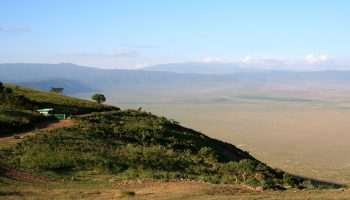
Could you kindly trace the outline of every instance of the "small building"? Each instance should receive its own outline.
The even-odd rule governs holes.
[[[60,114],[54,113],[54,109],[52,108],[46,108],[42,109],[39,109],[36,111],[47,117],[53,117],[59,120],[63,120],[66,119],[66,114]]]
[[[52,108],[47,108],[43,109],[38,109],[37,112],[38,112],[45,116],[52,116],[53,113],[52,113],[54,109]]]

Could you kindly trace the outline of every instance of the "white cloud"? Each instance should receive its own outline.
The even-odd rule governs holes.
[[[318,55],[310,54],[306,56],[305,55],[304,61],[309,64],[329,64],[334,62],[335,60],[335,59],[327,55]]]
[[[0,32],[13,33],[27,33],[31,32],[31,29],[24,27],[11,27],[7,28],[0,28]]]
[[[241,62],[242,62],[242,64],[246,65],[263,66],[281,66],[285,64],[285,61],[281,60],[273,59],[269,58],[255,59],[251,58],[251,56],[247,56],[243,58]]]
[[[202,60],[202,62],[207,63],[223,63],[227,62],[227,60],[223,58],[219,57],[204,57]]]
[[[147,63],[139,63],[141,64],[137,64],[133,67],[136,69],[140,69],[148,67],[150,65]]]
[[[252,60],[250,56],[246,56],[242,61],[243,63],[247,64],[251,62]]]
[[[70,54],[67,56],[71,56],[88,57],[135,57],[139,56],[139,53],[137,51],[133,50],[114,50],[116,51],[100,52],[90,52],[78,53]]]

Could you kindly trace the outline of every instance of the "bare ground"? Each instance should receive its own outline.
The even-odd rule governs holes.
[[[18,187],[14,186],[0,186],[0,199],[165,199],[169,200],[180,199],[270,199],[274,200],[281,199],[299,200],[310,199],[350,199],[350,189],[344,189],[315,190],[311,189],[305,190],[289,189],[285,191],[275,191],[271,190],[265,191],[261,191],[245,186],[225,185],[209,184],[200,182],[186,181],[172,181],[166,182],[149,180],[147,181],[131,181],[112,183],[108,185],[96,185],[92,187],[87,187],[83,185],[73,185],[62,183],[53,187],[49,184],[38,186],[26,185]]]
[[[7,177],[11,179],[29,181],[27,182],[45,183],[49,182],[51,181],[47,178],[43,177],[43,176],[31,173],[18,169],[1,164],[0,165],[0,175],[3,176]]]

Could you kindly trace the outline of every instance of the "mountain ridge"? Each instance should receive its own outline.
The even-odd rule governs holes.
[[[236,83],[242,82],[251,83],[266,83],[270,82],[274,83],[297,82],[305,82],[330,83],[341,84],[350,82],[350,71],[331,70],[323,71],[292,71],[274,70],[252,71],[238,71],[234,73],[222,74],[177,73],[166,71],[153,71],[145,69],[137,70],[113,69],[103,69],[88,67],[65,63],[59,64],[30,64],[23,63],[19,64],[0,64],[0,81],[33,87],[39,89],[47,89],[51,87],[66,87],[67,94],[73,94],[85,92],[102,91],[118,87],[129,88],[140,87],[149,88],[161,86],[166,87],[172,86],[183,87],[190,85],[200,84],[202,85]]]

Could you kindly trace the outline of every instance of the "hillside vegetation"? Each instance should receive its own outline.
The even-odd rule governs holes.
[[[5,85],[14,91],[5,98],[18,98],[22,100],[17,104],[3,101],[3,107],[20,110],[21,114],[13,110],[3,111],[4,119],[9,120],[12,115],[19,118],[29,118],[35,115],[33,119],[40,119],[30,109],[41,107],[51,107],[71,115],[74,121],[73,126],[51,130],[40,130],[10,145],[6,145],[0,148],[0,162],[7,165],[46,175],[54,179],[72,179],[77,180],[96,175],[108,176],[113,175],[116,180],[134,179],[139,178],[169,180],[187,179],[217,183],[224,183],[237,184],[242,183],[265,188],[281,188],[287,185],[295,186],[296,181],[293,177],[280,171],[274,170],[233,145],[214,139],[210,138],[203,134],[181,126],[176,121],[156,116],[150,113],[139,110],[127,110],[121,111],[116,107],[100,105],[92,102],[69,97],[62,95],[10,85]],[[27,111],[21,105],[26,105]]]
[[[273,187],[285,184],[282,180],[283,174],[272,169],[251,157],[248,153],[242,151],[234,146],[208,137],[193,130],[185,128],[172,121],[145,112],[130,110],[124,111],[114,111],[102,113],[97,113],[76,117],[75,124],[71,127],[39,132],[33,136],[27,138],[11,148],[1,150],[0,154],[1,160],[12,166],[17,166],[29,170],[50,175],[54,177],[69,177],[81,175],[108,175],[112,174],[117,175],[120,179],[131,178],[180,179],[202,180],[214,183],[246,183],[254,186]]]
[[[94,102],[70,97],[50,92],[41,91],[9,84],[3,84],[4,91],[0,91],[0,134],[9,133],[7,132],[22,130],[29,128],[36,122],[44,120],[43,116],[36,112],[36,109],[41,108],[54,108],[55,112],[68,114],[68,116],[73,115],[95,112],[115,110],[119,110],[119,108],[98,104]]]

